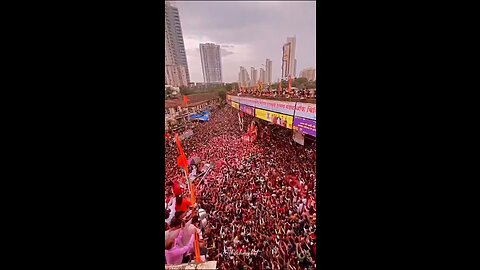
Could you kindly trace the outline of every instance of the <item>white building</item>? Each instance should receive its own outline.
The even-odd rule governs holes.
[[[248,73],[246,69],[242,66],[240,66],[239,79],[239,85],[245,87],[249,86],[250,80],[249,74]]]
[[[221,57],[220,50],[220,46],[215,44],[209,43],[204,44],[200,44],[200,52],[202,68],[204,81],[206,83],[223,83],[222,72]]]
[[[264,69],[262,68],[260,68],[259,77],[259,82],[265,83],[266,82],[265,78],[265,74],[266,74]]]
[[[184,66],[180,65],[165,65],[165,70],[166,84],[171,85],[175,87],[183,86],[187,86],[188,84],[185,70]]]
[[[183,37],[178,8],[171,5],[170,1],[166,1],[165,4],[165,67],[170,66],[179,65],[183,66],[187,83],[186,86],[190,82],[190,78]],[[173,79],[166,76],[166,84],[173,84],[167,79]],[[175,81],[183,81],[183,78],[176,78]]]
[[[251,79],[250,86],[255,86],[258,82],[258,75],[257,70],[253,67],[251,67]]]
[[[310,81],[315,81],[316,77],[316,69],[314,68],[305,68],[307,69],[303,69],[300,74],[300,77],[306,78]]]
[[[282,66],[282,79],[286,79],[290,76],[295,77],[295,67],[296,69],[295,58],[296,38],[295,36],[293,37],[289,37],[287,38],[287,42],[283,45]]]
[[[265,77],[266,81],[264,81],[268,84],[272,84],[272,61],[270,59],[266,59],[266,66],[265,64],[266,70],[266,79]]]

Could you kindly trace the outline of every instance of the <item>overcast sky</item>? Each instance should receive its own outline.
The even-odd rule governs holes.
[[[252,66],[259,70],[268,58],[272,60],[272,79],[275,83],[281,74],[281,67],[282,47],[288,37],[296,35],[297,76],[303,68],[312,67],[316,68],[316,3],[312,1],[230,1],[175,1],[175,5],[179,10],[191,82],[203,82],[202,70],[199,49],[199,43],[209,42],[221,45],[222,59],[222,73],[224,82],[234,82],[238,80],[239,66],[245,66],[249,72]]]

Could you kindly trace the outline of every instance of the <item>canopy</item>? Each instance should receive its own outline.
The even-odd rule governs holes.
[[[193,114],[195,115],[191,115],[190,118],[192,120],[207,121],[209,121],[209,115],[207,114],[204,115],[200,114]]]

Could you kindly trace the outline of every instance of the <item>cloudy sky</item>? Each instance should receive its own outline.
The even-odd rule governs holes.
[[[288,36],[296,36],[297,75],[302,69],[309,67],[316,67],[316,3],[312,1],[224,1],[175,1],[173,5],[179,8],[180,17],[191,80],[193,82],[203,82],[202,72],[199,49],[199,43],[209,42],[221,45],[223,76],[224,82],[233,82],[238,80],[239,67],[244,65],[250,73],[250,67],[262,68],[266,58],[271,59],[273,69],[272,80],[277,81],[281,73],[281,67],[282,47]]]

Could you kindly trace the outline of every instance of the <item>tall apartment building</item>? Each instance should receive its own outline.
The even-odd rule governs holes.
[[[187,85],[190,83],[190,79],[189,72],[184,43],[178,8],[171,5],[170,1],[165,1],[165,67],[167,70],[167,66],[177,66],[176,68],[170,67],[171,71],[173,69],[181,70],[178,66],[182,66],[185,73],[186,83],[183,85]],[[167,84],[174,86],[178,86],[170,82],[174,81],[176,82],[183,81],[183,77],[177,77],[175,78],[167,76],[169,72],[166,72],[166,76]],[[172,75],[177,73],[170,72],[171,76]]]
[[[258,82],[258,75],[257,70],[253,67],[251,67],[251,79],[250,86],[255,86]]]
[[[294,62],[293,76],[291,77],[296,77],[296,76],[297,72],[296,74],[297,63],[297,59],[295,59]]]
[[[310,81],[314,81],[316,78],[316,72],[315,74],[316,69],[314,68],[305,68],[307,69],[303,69],[300,74],[300,77],[306,78]]]
[[[264,69],[262,68],[260,68],[259,75],[259,82],[265,83],[265,76],[266,74]]]
[[[268,84],[272,84],[272,61],[270,59],[266,59],[266,66],[265,64],[266,70],[266,75],[265,82]]]
[[[206,83],[219,83],[223,82],[222,75],[222,70],[220,49],[220,45],[209,43],[200,44],[200,52],[202,68],[204,81]]]
[[[287,76],[291,76],[294,77],[295,75],[295,54],[296,42],[296,38],[295,36],[293,37],[287,37],[287,42],[283,45],[282,64],[282,78],[285,79],[289,77]]]
[[[185,69],[182,65],[165,65],[166,84],[169,85],[176,87],[183,86],[188,86],[187,81]]]
[[[247,69],[242,66],[240,66],[239,79],[239,85],[245,87],[249,86],[250,82],[250,78]]]

